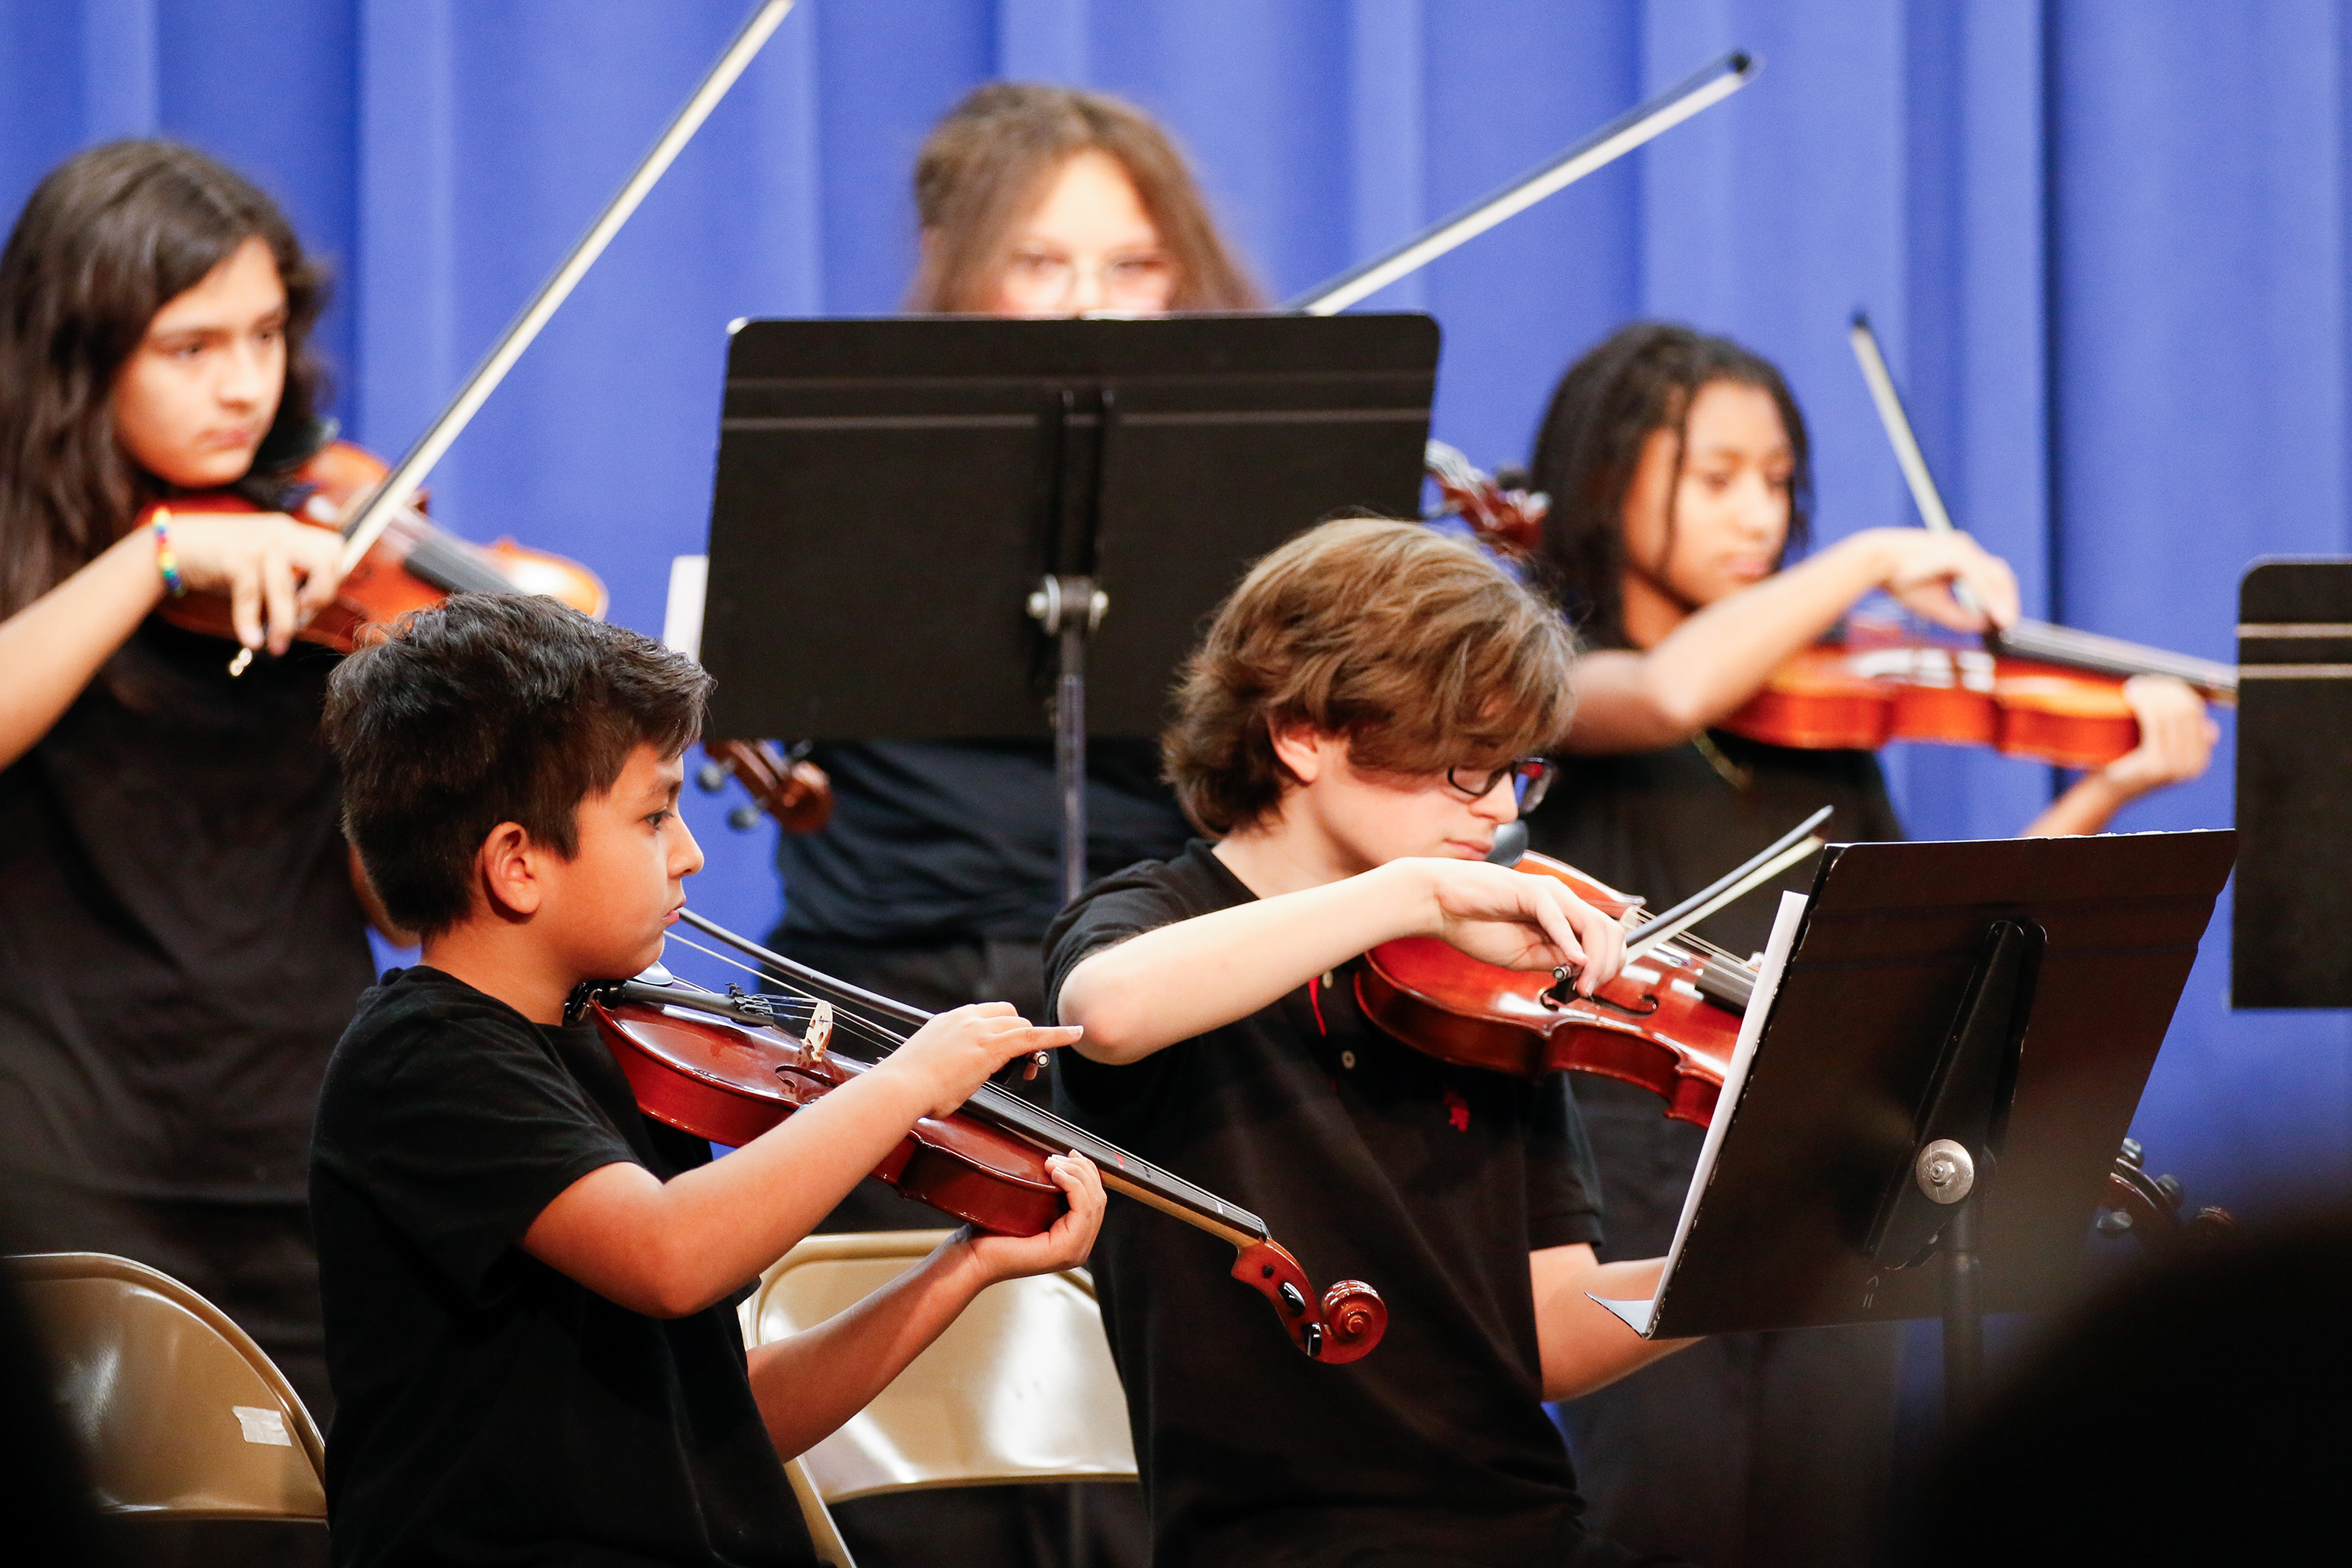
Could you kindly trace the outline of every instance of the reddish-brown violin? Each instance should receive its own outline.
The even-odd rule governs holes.
[[[1414,937],[1385,942],[1370,950],[1356,981],[1357,997],[1368,1018],[1409,1045],[1450,1063],[1529,1077],[1561,1069],[1598,1074],[1645,1088],[1663,1098],[1666,1116],[1705,1126],[1712,1116],[1755,977],[1747,963],[1697,943],[1663,942],[1627,963],[1619,975],[1588,997],[1576,994],[1570,981],[1551,973],[1512,970],[1475,959],[1436,938]],[[1518,871],[1558,878],[1589,905],[1621,919],[1639,910],[1643,902],[1549,857],[1529,852],[1515,865]]]
[[[2035,623],[2021,623],[1973,647],[1951,636],[1923,635],[1894,623],[1854,617],[1833,638],[1791,656],[1774,669],[1758,693],[1717,727],[1767,743],[1807,749],[1876,749],[1895,740],[1985,746],[2000,752],[2080,769],[2105,766],[2138,746],[2140,725],[2122,688],[2134,673],[2163,673],[2184,679],[2210,700],[2234,702],[2234,678],[2222,667]]]
[[[2182,679],[2211,701],[2235,702],[2235,672],[2228,666],[2039,622],[2026,621],[1973,642],[1948,634],[1918,632],[1893,623],[1855,618],[1832,639],[1796,653],[1772,670],[1754,697],[1716,727],[1760,742],[1801,749],[1876,749],[1895,740],[1984,746],[2000,752],[2080,769],[2105,765],[2138,746],[2139,722],[2122,689],[2132,675],[2164,674]],[[1549,499],[1486,476],[1449,446],[1431,442],[1425,466],[1442,498],[1441,515],[1458,515],[1484,544],[1509,560],[1528,562],[1539,551]]]
[[[434,605],[457,592],[523,592],[546,595],[600,618],[609,600],[603,582],[577,563],[502,540],[490,546],[475,545],[436,526],[416,508],[403,508],[338,586],[336,599],[299,629],[299,637],[348,653],[369,626],[384,626],[403,613]],[[272,506],[308,524],[341,531],[356,505],[384,479],[388,468],[372,454],[348,443],[331,440],[299,467],[279,477]],[[172,496],[150,507],[138,519],[142,526],[161,514],[257,512],[271,509],[250,498],[249,486]],[[193,592],[163,605],[165,620],[191,630],[226,637],[235,635],[226,596]]]
[[[1074,1151],[1095,1162],[1106,1184],[1234,1246],[1233,1277],[1266,1297],[1293,1342],[1309,1357],[1332,1363],[1352,1361],[1370,1352],[1384,1333],[1388,1310],[1370,1285],[1345,1279],[1318,1294],[1293,1255],[1273,1239],[1258,1216],[992,1086],[984,1086],[951,1117],[922,1119],[873,1173],[905,1194],[990,1231],[1019,1237],[1042,1233],[1064,1212],[1066,1203],[1045,1165],[1047,1155]],[[641,1110],[659,1121],[713,1142],[740,1146],[870,1067],[833,1048],[836,1032],[855,1028],[878,1041],[895,1037],[819,998],[714,994],[655,973],[592,989],[576,1005],[595,1026],[628,1078]],[[797,965],[690,913],[688,921],[784,974],[913,1024],[929,1016]]]

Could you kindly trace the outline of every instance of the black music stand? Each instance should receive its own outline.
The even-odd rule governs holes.
[[[1653,1302],[1610,1304],[1638,1331],[1657,1338],[1944,1316],[1948,1411],[1965,1411],[1981,1377],[1981,1312],[2050,1308],[2073,1292],[2099,1199],[2232,860],[2234,833],[2210,831],[2046,839],[1837,845],[1825,851],[1810,900],[1786,903],[1741,1042],[1754,1052],[1728,1076],[1664,1279]]]
[[[2352,559],[2257,560],[2242,578],[2238,636],[2240,697],[2236,752],[2236,821],[2242,838],[2232,909],[2231,1006],[2238,1008],[2352,1008],[2352,946],[2342,936],[2352,915]]]
[[[882,739],[1055,737],[1063,804],[1065,898],[1084,883],[1086,736],[1157,736],[1173,677],[1210,612],[1252,560],[1317,521],[1354,511],[1417,518],[1439,331],[1425,315],[1246,316],[1009,321],[970,317],[739,321],[731,336],[714,497],[701,659],[717,678],[710,725],[715,735]]]

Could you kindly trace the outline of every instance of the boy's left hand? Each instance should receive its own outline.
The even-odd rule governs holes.
[[[1433,859],[1423,862],[1432,876],[1435,919],[1427,932],[1484,962],[1518,970],[1543,970],[1565,964],[1579,969],[1575,990],[1586,996],[1615,977],[1623,965],[1624,930],[1616,921],[1577,898],[1559,881],[1481,862]]]
[[[1068,1200],[1069,1207],[1048,1230],[1036,1236],[1019,1237],[969,1231],[964,1243],[991,1282],[1051,1272],[1085,1264],[1102,1221],[1106,1199],[1098,1170],[1083,1155],[1051,1155],[1047,1162],[1049,1172]]]

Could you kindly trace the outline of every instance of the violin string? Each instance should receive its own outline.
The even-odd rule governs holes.
[[[1742,970],[1750,970],[1748,961],[1722,947],[1688,931],[1677,934],[1669,945],[1685,947],[1702,961],[1702,964],[1717,963]]]
[[[827,1000],[793,982],[670,931],[665,937],[782,989],[785,996],[812,1007]],[[835,1015],[836,1026],[887,1051],[904,1043],[904,1037],[845,1007],[835,1007]]]

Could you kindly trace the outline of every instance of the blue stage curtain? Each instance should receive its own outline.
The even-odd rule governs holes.
[[[970,86],[996,76],[1061,80],[1128,94],[1174,126],[1272,295],[1300,289],[1482,193],[1731,47],[1762,56],[1761,78],[1726,104],[1371,302],[1434,312],[1446,332],[1436,430],[1487,466],[1523,458],[1549,386],[1573,354],[1626,319],[1659,314],[1738,335],[1785,365],[1813,426],[1822,536],[1914,519],[1843,340],[1855,308],[1874,315],[1957,517],[2018,567],[2031,607],[2087,628],[2228,658],[2237,574],[2257,553],[2347,550],[2347,10],[2342,1],[1902,0],[805,0],[433,479],[436,510],[471,536],[509,534],[580,557],[610,582],[617,620],[657,629],[667,560],[703,540],[726,323],[735,317],[894,310],[914,255],[907,170],[926,127]],[[0,0],[0,203],[12,211],[44,169],[81,145],[125,133],[177,135],[230,159],[277,193],[341,278],[324,334],[350,434],[388,455],[403,450],[603,201],[748,10],[735,0]],[[2229,1013],[2225,911],[2216,921],[2139,1118],[2139,1133],[2200,1198],[2258,1207],[2294,1189],[2352,1183],[2352,1034],[2341,1016]],[[2013,832],[2050,795],[2048,770],[1967,752],[1919,747],[1889,754],[1896,790],[1916,835],[1965,837]],[[736,836],[699,800],[689,806],[712,858],[697,902],[733,925],[761,930],[777,905],[765,831]],[[2231,816],[2228,752],[2205,781],[2133,807],[2119,827],[2225,826]]]

